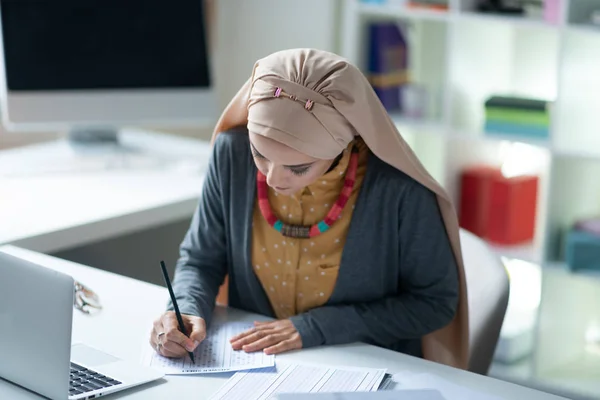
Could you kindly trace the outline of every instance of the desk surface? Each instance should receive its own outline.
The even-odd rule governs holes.
[[[48,253],[99,241],[120,234],[124,234],[191,217],[201,191],[204,171],[208,162],[210,147],[207,142],[168,135],[133,130],[123,132],[121,138],[123,146],[133,150],[126,154],[103,150],[76,151],[64,140],[0,151],[0,244],[9,244]]]
[[[0,250],[68,274],[88,285],[99,294],[104,308],[101,313],[94,316],[86,316],[76,311],[74,315],[73,342],[82,342],[122,358],[136,361],[140,359],[142,346],[146,345],[152,322],[164,309],[168,296],[166,289],[153,285],[12,246],[2,246]],[[391,373],[405,371],[434,373],[453,382],[475,390],[509,399],[553,399],[557,397],[494,379],[451,368],[438,364],[365,344],[352,344],[341,346],[323,347],[303,350],[278,356],[280,360],[287,361],[332,364],[342,364],[346,366],[385,368]],[[199,375],[195,376],[168,376],[163,380],[107,397],[113,399],[121,398],[149,400],[171,398],[175,392],[179,398],[208,399],[226,380],[228,376]],[[219,309],[226,318],[253,321],[257,317],[240,311]]]

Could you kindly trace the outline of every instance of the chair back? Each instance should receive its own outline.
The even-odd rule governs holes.
[[[484,240],[461,228],[460,235],[468,294],[470,348],[469,371],[486,375],[492,362],[507,308],[509,297],[509,280],[507,271],[499,256],[493,252]]]

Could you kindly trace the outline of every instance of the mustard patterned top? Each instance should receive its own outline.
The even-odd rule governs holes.
[[[257,201],[253,211],[252,261],[253,269],[266,293],[277,318],[284,319],[325,304],[331,295],[337,279],[342,253],[352,214],[366,170],[368,147],[361,139],[357,139],[347,147],[337,165],[311,185],[291,196],[278,195],[273,189],[269,187],[269,201],[274,214],[285,223],[299,225],[312,225],[325,218],[332,205],[336,202],[344,183],[344,176],[349,163],[352,146],[357,146],[359,150],[359,162],[356,177],[356,182],[351,195],[338,220],[325,232],[313,238],[301,239],[286,237],[269,225],[262,215]]]

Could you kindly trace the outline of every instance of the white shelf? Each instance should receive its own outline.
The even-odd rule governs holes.
[[[569,24],[567,28],[568,31],[573,32],[578,32],[595,35],[600,35],[600,25],[586,24]]]
[[[577,150],[565,149],[558,149],[554,148],[553,151],[556,156],[560,157],[577,159],[584,160],[596,160],[600,162],[600,149]]]
[[[509,134],[498,132],[485,132],[481,131],[469,132],[463,132],[459,130],[454,130],[450,136],[453,139],[463,140],[484,141],[506,142],[521,143],[552,151],[552,145],[549,140],[524,137],[520,137],[516,135]]]
[[[409,19],[416,20],[426,20],[448,22],[459,22],[469,21],[487,23],[499,23],[513,25],[518,27],[548,29],[559,29],[563,27],[563,24],[555,24],[549,23],[543,20],[524,16],[519,16],[503,15],[473,11],[462,11],[448,10],[448,11],[420,9],[391,4],[381,4],[359,3],[357,9],[359,14],[366,17],[377,18]],[[568,30],[578,30],[600,35],[600,28],[593,25],[575,24],[568,24]]]
[[[507,16],[473,11],[476,2],[472,0],[452,0],[448,11],[415,9],[395,4],[370,4],[355,0],[345,0],[343,47],[350,59],[361,65],[367,53],[367,41],[363,38],[365,24],[371,21],[400,19],[417,21],[407,32],[407,41],[411,47],[409,55],[410,76],[415,83],[425,87],[434,97],[436,119],[419,120],[394,114],[392,119],[425,166],[437,176],[454,200],[458,201],[460,189],[456,178],[462,169],[471,165],[489,162],[494,165],[501,165],[507,153],[519,150],[519,156],[513,156],[527,161],[535,157],[540,160],[540,189],[534,246],[493,246],[499,255],[535,262],[553,261],[556,253],[562,253],[563,243],[557,236],[556,230],[563,232],[577,218],[600,213],[600,182],[592,183],[583,168],[600,170],[600,136],[596,135],[597,127],[595,110],[600,108],[600,102],[594,94],[600,87],[600,58],[594,50],[600,43],[600,28],[574,24],[565,16],[556,24],[524,16]],[[546,139],[494,132],[484,132],[482,128],[484,117],[483,104],[491,94],[511,94],[548,99],[553,102],[550,138]],[[556,194],[564,184],[574,185],[567,194]],[[574,0],[566,0],[565,11],[579,6]],[[580,200],[583,189],[591,193],[587,201]]]
[[[440,135],[444,134],[446,127],[443,123],[438,121],[425,119],[418,119],[404,116],[400,114],[391,114],[392,121],[395,123],[399,130],[406,128],[413,130],[423,131],[427,131],[431,133],[440,134]]]
[[[415,83],[425,86],[435,97],[440,93],[443,98],[435,100],[437,120],[416,120],[392,114],[393,121],[428,171],[445,187],[455,204],[459,204],[461,171],[473,165],[486,164],[505,167],[509,164],[524,173],[534,172],[539,178],[535,233],[532,243],[514,246],[489,245],[501,257],[547,266],[560,261],[564,251],[564,235],[577,219],[600,215],[600,137],[598,129],[600,78],[600,27],[569,22],[580,20],[594,0],[562,0],[567,14],[556,24],[528,17],[496,15],[473,11],[478,0],[449,0],[451,7],[447,12],[413,9],[391,4],[364,4],[357,0],[344,0],[344,29],[341,37],[342,55],[363,66],[368,42],[363,36],[367,23],[385,20],[414,21],[407,30],[410,74]],[[512,365],[494,365],[491,375],[521,384],[566,393],[577,389],[600,397],[600,387],[595,376],[589,379],[565,364],[554,370],[552,366],[567,359],[576,349],[589,322],[570,310],[584,311],[600,321],[600,297],[598,289],[579,284],[567,294],[562,292],[565,286],[562,277],[554,279],[549,290],[546,274],[543,295],[546,299],[543,327],[564,335],[563,320],[572,319],[568,324],[571,343],[555,338],[539,337],[541,351],[532,360]],[[485,117],[484,103],[490,95],[511,94],[552,100],[550,137],[546,139],[483,131]],[[541,375],[536,369],[548,370]]]
[[[600,162],[600,149],[589,149],[583,150],[563,149],[552,144],[551,140],[547,139],[538,139],[497,132],[484,132],[480,131],[470,132],[462,132],[459,130],[455,130],[448,135],[449,138],[460,140],[468,140],[481,142],[486,141],[521,143],[547,150],[554,156],[559,157],[570,158],[584,160],[596,160]],[[442,131],[447,128],[442,124],[439,124],[438,129]]]
[[[474,12],[466,11],[468,12],[463,12],[457,13],[457,19],[460,21],[469,21],[485,23],[495,23],[510,24],[519,27],[549,29],[556,29],[558,26],[545,22],[544,20],[531,18],[522,16],[496,15],[498,14]]]
[[[407,19],[424,20],[445,21],[449,20],[452,17],[449,12],[432,10],[414,9],[404,7],[390,4],[379,5],[375,4],[361,3],[358,8],[360,14],[370,17],[387,18]]]

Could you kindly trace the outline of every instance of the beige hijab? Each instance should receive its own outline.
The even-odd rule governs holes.
[[[252,75],[228,105],[219,119],[213,134],[213,142],[218,133],[240,126],[247,125],[249,131],[266,136],[315,158],[324,159],[333,159],[345,149],[354,136],[361,136],[372,152],[382,160],[407,174],[435,193],[458,266],[460,295],[457,313],[452,322],[445,327],[424,337],[422,341],[424,358],[459,368],[468,369],[468,312],[467,291],[459,238],[459,227],[455,211],[447,193],[428,173],[402,137],[364,75],[355,67],[342,58],[332,53],[310,49],[291,49],[272,54],[256,62]],[[277,98],[277,88],[281,89]]]

